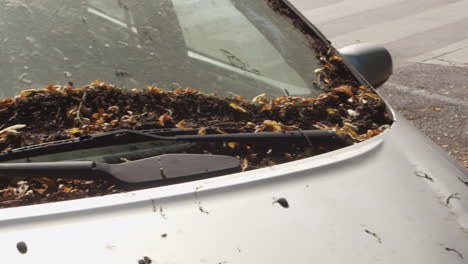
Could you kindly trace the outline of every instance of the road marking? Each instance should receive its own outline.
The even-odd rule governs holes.
[[[425,12],[420,13],[395,21],[391,21],[384,23],[375,25],[362,30],[351,32],[334,39],[333,43],[337,46],[340,47],[362,41],[379,43],[383,44],[395,41],[418,33],[423,32],[449,24],[454,23],[467,17],[464,10],[468,10],[468,1],[463,1],[441,7],[435,8]]]
[[[413,88],[407,86],[391,83],[386,83],[384,86],[390,90],[397,90],[410,94],[417,96],[421,96],[430,99],[441,101],[449,104],[462,106],[464,107],[468,107],[468,102],[466,101],[453,98],[442,95],[436,93],[432,93],[425,90]]]
[[[340,2],[320,8],[305,10],[301,10],[304,16],[310,20],[314,25],[325,23],[323,22],[329,21],[364,11],[369,10],[388,5],[393,3],[402,2],[401,0],[377,0],[379,1],[371,0],[355,0],[351,1],[346,1]],[[291,2],[301,2],[296,0]]]
[[[437,0],[415,0],[411,1],[398,2],[390,5],[363,11],[354,14],[321,24],[317,25],[325,34],[328,38],[332,39],[339,36],[347,33],[364,29],[372,25],[388,22],[394,22],[407,17],[413,16],[416,14],[428,11],[432,9],[442,7],[452,3],[458,2],[461,0],[443,0],[445,1]]]
[[[459,51],[463,50],[468,48],[468,39],[464,39],[464,40],[457,42],[440,49],[436,50],[417,56],[408,59],[409,61],[416,62],[420,62],[425,63],[434,59]],[[467,61],[468,64],[468,58],[466,61]]]

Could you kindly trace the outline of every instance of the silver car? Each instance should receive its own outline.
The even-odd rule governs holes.
[[[313,132],[308,140],[320,142],[342,140],[344,145],[291,161],[249,169],[235,156],[179,153],[174,145],[152,144],[161,137],[141,130],[120,132],[147,137],[153,141],[98,141],[97,135],[42,143],[4,149],[0,154],[0,235],[1,259],[3,263],[264,263],[466,263],[468,256],[468,172],[440,148],[401,117],[383,99],[379,113],[386,118],[372,132],[357,133],[352,124],[337,120],[342,126],[331,126],[326,122],[315,122],[318,133]],[[81,86],[98,79],[129,89],[147,86],[176,91],[185,87],[227,98],[243,98],[258,104],[269,98],[319,98],[309,101],[322,100],[334,92],[349,93],[342,85],[361,89],[377,100],[372,89],[384,83],[392,73],[392,59],[385,49],[373,44],[360,44],[337,51],[319,31],[285,0],[114,0],[52,1],[3,0],[0,9],[1,98],[20,96],[0,102],[0,108],[45,93],[52,93]],[[81,199],[61,199],[44,191],[52,184],[50,180],[35,179],[42,187],[31,187],[30,178],[42,173],[59,175],[100,172],[136,186],[123,192],[83,189]],[[6,114],[0,109],[0,119],[5,121],[0,134],[17,138],[22,131],[46,119],[57,122],[60,113],[41,109]],[[66,112],[89,129],[90,122],[79,108]],[[11,199],[7,196],[19,194],[29,195],[40,194],[41,200]],[[359,110],[348,109],[345,117],[360,121]],[[309,137],[299,130],[270,134],[275,136],[288,134]],[[70,99],[82,108],[86,95]],[[171,118],[170,113],[158,118],[161,125]],[[232,102],[231,107],[242,114],[245,109]],[[172,137],[191,136],[163,130]],[[94,81],[91,86],[116,88]],[[109,159],[124,161],[119,164],[108,164]],[[143,157],[129,162],[128,155]],[[36,132],[30,130],[28,134],[32,140]],[[137,184],[149,181],[157,182],[151,185]],[[20,117],[29,122],[15,122]],[[330,115],[336,114],[334,109],[328,109]],[[52,104],[47,109],[58,109]]]

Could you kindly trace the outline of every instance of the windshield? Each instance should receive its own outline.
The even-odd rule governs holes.
[[[127,89],[144,87],[152,85],[167,89],[186,87],[223,96],[243,96],[247,98],[266,92],[272,96],[290,95],[317,96],[320,92],[315,81],[314,70],[320,67],[309,46],[310,41],[286,18],[272,10],[266,1],[228,0],[205,1],[201,0],[59,0],[0,0],[0,60],[3,66],[0,73],[1,97],[12,97],[22,90],[43,88],[49,84],[65,84],[71,81],[76,86],[82,86],[99,79]]]

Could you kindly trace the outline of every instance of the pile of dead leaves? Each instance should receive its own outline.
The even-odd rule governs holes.
[[[248,101],[242,98],[222,98],[188,88],[166,91],[156,87],[148,87],[142,90],[129,90],[121,89],[100,81],[96,81],[82,88],[75,88],[70,84],[66,86],[50,86],[41,90],[26,90],[16,97],[0,101],[0,150],[7,151],[16,148],[121,129],[190,128],[198,129],[198,134],[204,135],[207,128],[215,128],[218,134],[234,129],[240,132],[261,132],[295,130],[330,129],[357,142],[365,140],[384,131],[391,123],[383,101],[369,88],[343,85],[331,89],[317,98],[307,98],[287,96],[269,99],[264,93]],[[80,198],[131,190],[133,187],[103,179],[67,179],[33,178],[0,182],[0,207],[4,207]],[[204,153],[232,155],[242,160],[242,168],[246,170],[269,166],[323,153],[332,149],[322,146],[312,148],[306,144],[247,145],[234,142],[225,143],[201,143],[189,151],[193,153]]]

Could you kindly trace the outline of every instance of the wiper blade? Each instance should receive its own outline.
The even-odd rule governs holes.
[[[192,180],[194,176],[200,178],[219,175],[236,172],[240,171],[240,162],[237,158],[230,156],[196,154],[167,154],[119,164],[110,164],[92,161],[47,162],[27,163],[12,163],[0,164],[0,179],[9,179],[17,177],[36,177],[41,176],[62,178],[82,176],[96,176],[113,177],[118,180],[129,183],[138,183],[158,181],[162,181],[166,183],[173,183],[182,181],[189,176]]]
[[[275,142],[298,143],[304,142],[307,143],[324,143],[328,144],[332,143],[347,144],[349,143],[342,137],[330,130],[303,130],[299,131],[292,131],[270,132],[248,133],[224,134],[209,134],[201,136],[199,135],[177,135],[165,138],[180,141],[203,142],[207,141],[214,142],[227,142],[231,141],[233,142],[254,144],[257,143]]]
[[[207,129],[207,134],[203,135],[197,135],[198,129],[155,129],[153,130],[119,130],[97,134],[89,135],[77,138],[57,141],[14,149],[9,151],[0,153],[0,161],[19,158],[23,158],[36,155],[56,153],[61,152],[79,149],[85,149],[103,146],[115,145],[123,142],[130,143],[154,140],[176,141],[189,142],[233,142],[253,144],[260,144],[284,142],[287,143],[302,143],[312,145],[326,145],[334,147],[343,147],[351,144],[346,138],[341,136],[330,130],[307,130],[272,132],[246,133],[230,133],[239,131],[235,130],[223,130],[231,134],[215,134],[217,129]]]
[[[166,136],[182,135],[189,134],[196,134],[199,129],[182,129],[172,128],[170,129],[133,130],[124,129],[106,132],[102,133],[83,136],[71,139],[60,140],[39,144],[17,148],[8,151],[0,152],[0,161],[25,158],[38,155],[44,155],[77,150],[91,149],[101,147],[116,145],[124,143],[132,143],[145,142],[145,141],[166,139]],[[216,129],[206,129],[207,133],[214,133]],[[224,130],[227,132],[239,132],[236,130]]]

